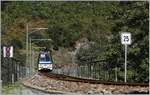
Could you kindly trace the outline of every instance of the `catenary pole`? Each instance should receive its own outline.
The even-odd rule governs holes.
[[[1,73],[2,75],[1,70],[2,72],[1,67],[1,61],[2,63],[1,58],[1,21],[0,24],[0,95],[2,95],[2,82]],[[0,22],[1,20],[1,14],[0,16]],[[1,6],[0,7],[0,12],[1,10]],[[1,1],[0,4],[1,5]]]
[[[26,76],[28,76],[28,23],[26,26]]]
[[[32,70],[31,67],[32,68],[31,64],[32,66],[31,57],[31,37],[29,40],[30,50],[30,54],[29,52],[30,58],[30,67],[29,66],[30,70],[30,76],[32,74]]]
[[[29,37],[32,33],[37,32],[41,30],[45,30],[49,28],[30,28],[34,31],[29,32],[29,28],[27,23],[27,29],[26,38],[27,36],[26,41],[26,53],[27,51],[26,60],[26,64],[28,64],[29,68],[29,74],[32,74],[32,60],[31,56],[32,58],[31,51],[31,40],[32,42],[31,36],[29,39]],[[47,39],[43,39],[41,40],[45,40]],[[29,46],[28,44],[29,41]],[[28,57],[28,55],[29,55],[29,56]]]

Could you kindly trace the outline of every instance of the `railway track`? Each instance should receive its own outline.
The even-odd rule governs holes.
[[[98,84],[113,85],[129,86],[138,86],[147,87],[150,85],[147,83],[131,83],[117,82],[111,82],[98,80],[90,79],[79,78],[77,77],[69,76],[61,74],[50,73],[46,72],[39,72],[40,75],[43,75],[49,78],[53,78],[53,79],[66,81],[75,82],[81,82],[85,83]]]

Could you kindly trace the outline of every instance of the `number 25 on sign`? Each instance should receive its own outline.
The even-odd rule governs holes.
[[[122,32],[124,33],[121,33],[121,43],[123,44],[130,45],[131,43],[131,33],[126,32]]]

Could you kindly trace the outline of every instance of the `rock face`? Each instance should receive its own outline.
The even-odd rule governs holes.
[[[132,93],[136,94],[139,93],[143,94],[144,93],[149,93],[148,90],[150,88],[146,87],[132,86],[119,86],[109,85],[97,84],[93,84],[77,82],[71,82],[59,80],[54,80],[56,79],[49,78],[45,76],[36,74],[32,78],[25,80],[25,84],[30,84],[30,86],[33,86],[42,88],[46,90],[53,90],[67,92],[77,93],[84,94],[117,94]]]

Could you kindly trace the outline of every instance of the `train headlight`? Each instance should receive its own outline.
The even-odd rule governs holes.
[[[52,64],[50,64],[49,67],[49,69],[53,70],[52,69]]]
[[[41,70],[43,68],[42,65],[43,64],[38,64],[38,70]]]

